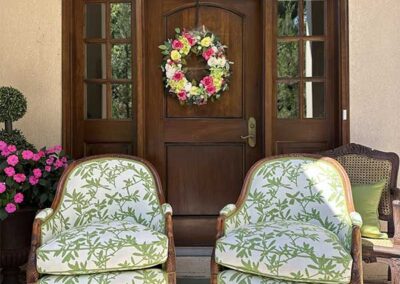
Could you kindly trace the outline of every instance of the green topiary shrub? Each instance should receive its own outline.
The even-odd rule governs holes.
[[[4,130],[0,130],[0,141],[3,141],[10,145],[15,145],[19,149],[27,149],[34,150],[35,148],[32,144],[26,141],[26,139],[20,130],[13,130],[12,123],[18,120],[24,116],[27,110],[27,103],[26,99],[22,93],[18,90],[14,88],[10,87],[0,87],[0,122],[4,122],[5,124]]]
[[[10,145],[14,145],[19,149],[36,150],[35,146],[28,142],[27,141],[25,137],[20,130],[16,129],[12,130],[10,134],[5,128],[4,130],[0,130],[0,141],[3,141]]]
[[[24,116],[27,110],[27,103],[26,99],[20,91],[14,88],[10,87],[0,87],[0,122],[4,122],[9,121],[13,122],[18,120]]]

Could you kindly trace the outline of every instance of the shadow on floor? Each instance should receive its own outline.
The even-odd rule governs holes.
[[[194,279],[182,278],[178,278],[177,280],[177,284],[209,284],[210,282],[210,280],[208,279]]]

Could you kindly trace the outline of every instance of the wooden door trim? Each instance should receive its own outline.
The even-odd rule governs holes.
[[[75,0],[62,0],[62,144],[68,153],[72,153],[73,149],[73,140],[77,129],[74,129],[73,116],[74,103],[73,100],[74,78],[74,16],[74,12]],[[339,46],[339,84],[338,88],[339,92],[339,112],[338,116],[339,122],[339,143],[346,144],[350,142],[350,124],[349,101],[349,22],[348,0],[338,0]],[[273,107],[273,96],[272,89],[274,68],[271,68],[274,56],[271,51],[266,51],[266,47],[269,41],[274,39],[273,31],[265,28],[272,19],[273,12],[271,8],[272,1],[268,0],[263,0],[263,23],[264,31],[263,35],[264,55],[263,74],[264,82],[263,86],[264,100],[264,107],[263,111],[264,119],[264,152],[266,156],[271,155],[273,147],[272,142],[272,119],[265,114],[272,113]],[[146,135],[145,126],[145,80],[144,76],[145,60],[145,50],[143,32],[145,23],[144,14],[144,0],[136,0],[136,11],[137,45],[136,54],[138,62],[136,91],[137,99],[137,156],[143,156],[145,152],[145,139]],[[347,121],[342,121],[342,110],[347,109]]]
[[[339,129],[340,143],[343,145],[350,143],[350,104],[349,83],[350,79],[349,64],[349,11],[348,9],[349,5],[348,0],[338,0],[339,10],[339,37],[339,51],[340,55],[339,66],[339,88],[338,86],[339,94]],[[343,110],[347,110],[347,120],[343,120]]]
[[[72,153],[73,143],[73,114],[73,49],[72,45],[74,40],[73,37],[74,1],[72,0],[62,0],[62,144],[67,153]]]

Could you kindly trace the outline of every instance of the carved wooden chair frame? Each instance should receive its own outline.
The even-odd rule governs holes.
[[[400,283],[400,190],[397,186],[397,181],[399,169],[399,156],[395,153],[379,151],[359,144],[352,143],[321,153],[321,154],[335,159],[342,156],[351,155],[357,155],[367,157],[376,160],[384,160],[391,163],[391,175],[389,180],[390,202],[387,206],[393,205],[392,214],[387,215],[379,214],[380,220],[388,221],[388,234],[393,240],[395,247],[391,248],[375,246],[363,246],[363,260],[368,263],[375,262],[379,262],[388,264],[390,268],[392,281],[394,283]]]
[[[253,173],[261,164],[278,158],[291,157],[308,157],[318,159],[322,159],[328,161],[335,166],[340,173],[344,182],[346,194],[346,199],[347,207],[350,213],[355,211],[354,208],[351,192],[351,185],[346,173],[342,166],[334,159],[312,154],[290,154],[286,155],[282,155],[270,157],[261,160],[252,166],[246,175],[240,195],[236,203],[236,211],[245,201]],[[353,225],[351,254],[353,259],[352,273],[351,280],[351,284],[359,284],[363,283],[363,276],[361,252],[361,232],[360,227]],[[215,262],[215,247],[214,247],[211,259],[211,284],[218,284],[218,275],[224,268]],[[216,240],[217,240],[225,235],[224,228],[225,216],[221,214],[218,218],[217,225],[217,231]]]
[[[101,155],[93,156],[81,159],[74,162],[66,169],[61,178],[57,188],[57,192],[52,204],[53,214],[58,210],[63,194],[64,186],[69,175],[76,167],[85,162],[93,159],[110,158],[121,158],[139,162],[147,166],[154,178],[160,204],[165,204],[165,198],[163,193],[161,180],[154,166],[148,161],[138,157],[118,154],[107,154],[105,155]],[[26,281],[30,284],[37,283],[40,277],[36,263],[36,251],[41,245],[41,231],[40,229],[42,221],[38,219],[35,219],[33,226],[31,247],[28,260]],[[175,248],[173,230],[173,222],[171,213],[167,213],[165,216],[166,226],[166,234],[168,238],[168,257],[166,263],[163,264],[168,276],[168,283],[175,284],[176,282],[176,263]]]

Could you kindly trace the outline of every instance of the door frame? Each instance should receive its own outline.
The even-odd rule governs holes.
[[[73,97],[75,76],[74,71],[74,58],[76,50],[74,30],[75,0],[62,0],[62,144],[68,153],[73,153],[73,141],[76,130],[74,127],[74,104]],[[349,23],[348,0],[338,0],[337,23],[338,21],[338,64],[337,68],[338,78],[338,88],[339,92],[338,103],[337,123],[338,127],[338,144],[342,145],[350,142],[349,84]],[[264,52],[263,59],[263,100],[264,104],[263,111],[263,116],[264,152],[265,156],[271,156],[273,151],[272,128],[273,130],[272,120],[266,114],[273,113],[273,76],[275,69],[273,62],[274,55],[271,49],[266,51],[267,42],[273,41],[275,36],[274,32],[265,28],[274,19],[272,5],[274,0],[261,0],[263,7],[263,48]],[[137,126],[136,141],[137,156],[143,157],[145,152],[145,139],[146,135],[145,114],[145,84],[144,80],[145,56],[145,41],[142,31],[145,25],[144,12],[144,2],[147,0],[136,0],[136,21],[137,35],[136,42],[137,46],[135,55],[138,61],[137,68],[137,83],[135,87],[136,100]],[[347,112],[347,120],[343,119],[343,112]]]

